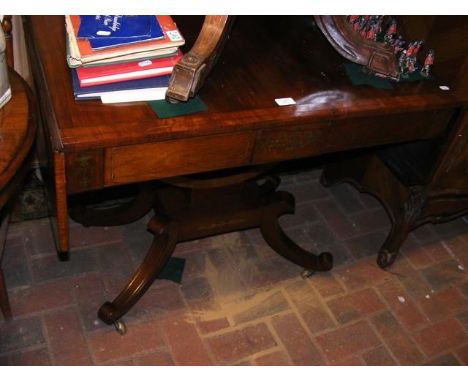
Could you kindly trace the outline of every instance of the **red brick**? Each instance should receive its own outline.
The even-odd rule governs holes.
[[[372,318],[372,322],[375,327],[384,340],[390,350],[401,365],[418,365],[422,362],[424,358],[423,356],[409,336],[395,318],[390,312],[383,312]]]
[[[70,246],[72,250],[78,248],[118,242],[122,241],[121,231],[119,227],[85,227],[79,224],[70,224]]]
[[[414,237],[418,242],[423,244],[428,243],[433,243],[434,241],[438,241],[438,239],[433,229],[434,225],[430,224],[426,224],[421,226],[420,226],[411,232],[410,237]]]
[[[47,329],[50,347],[50,351],[56,365],[91,365],[92,361],[88,351],[86,340],[82,331],[78,317],[74,310],[67,309],[62,311],[49,313],[44,317],[45,325]]]
[[[236,330],[217,336],[208,338],[207,340],[214,355],[220,364],[229,364],[248,356],[277,346],[277,345],[272,335],[264,322],[256,325],[250,326],[242,329]]]
[[[355,224],[357,229],[362,233],[373,232],[377,230],[383,230],[387,231],[390,227],[390,221],[388,216],[384,209],[375,209],[371,210],[366,210],[362,212],[354,214],[349,219]]]
[[[364,205],[359,198],[358,194],[354,188],[347,184],[342,183],[334,185],[328,189],[340,206],[346,214],[354,214],[365,209]]]
[[[12,243],[7,246],[8,242],[5,245],[3,256],[2,265],[4,272],[5,282],[8,288],[12,288],[20,286],[29,285],[32,281],[32,276],[30,271],[29,258],[30,256],[26,254],[23,243]]]
[[[272,317],[273,326],[280,339],[284,345],[294,365],[323,365],[324,361],[320,353],[307,334],[307,333],[293,313],[285,315]]]
[[[41,219],[39,220],[34,220],[17,225],[23,229],[21,231],[24,236],[24,241],[27,254],[34,255],[47,253],[56,254],[55,243],[52,232],[52,228],[49,219]]]
[[[435,262],[438,262],[450,259],[451,255],[447,250],[442,244],[441,242],[437,241],[433,242],[424,244],[424,248],[429,254]]]
[[[286,355],[282,352],[277,351],[279,352],[275,352],[256,358],[255,361],[256,365],[261,366],[287,366],[291,365],[291,363]]]
[[[104,289],[104,284],[100,274],[97,272],[92,272],[79,275],[74,277],[69,281],[70,286],[73,290],[73,294],[76,302],[85,301],[99,297],[101,297]]]
[[[467,332],[468,332],[468,310],[465,311],[457,315],[456,317]]]
[[[289,307],[288,303],[280,290],[277,292],[268,296],[263,300],[258,302],[256,305],[234,315],[233,318],[235,324],[243,323],[255,320],[264,317],[273,315],[281,312],[288,309]]]
[[[44,349],[32,350],[27,350],[22,352],[0,356],[0,365],[5,366],[47,366],[51,365],[49,355],[47,349],[43,348]]]
[[[43,282],[90,272],[97,270],[97,252],[93,247],[92,249],[78,250],[73,252],[68,261],[59,261],[56,256],[51,256],[35,258],[31,260],[31,266],[33,277],[35,282]]]
[[[318,343],[329,360],[333,363],[347,358],[355,354],[376,346],[380,343],[372,328],[365,321],[361,321],[345,327],[341,327],[335,330],[319,336],[316,338]]]
[[[467,298],[468,298],[468,281],[467,281],[463,283],[460,283],[457,287],[462,294]]]
[[[464,344],[468,341],[468,336],[460,325],[456,319],[449,319],[434,324],[414,334],[414,337],[428,356],[432,357],[445,352],[450,349],[455,348]]]
[[[467,344],[456,350],[456,352],[455,352],[457,356],[464,365],[468,365],[468,344]]]
[[[457,289],[453,287],[449,287],[449,288],[435,292],[429,295],[431,297],[420,300],[420,306],[430,320],[434,322],[444,318],[449,318],[465,310],[468,305],[468,301],[463,297]]]
[[[0,353],[15,352],[34,346],[45,344],[45,339],[42,330],[42,323],[40,318],[36,316],[27,318],[14,318],[13,320],[2,323],[0,333]]]
[[[383,231],[379,231],[377,232],[373,232],[349,239],[345,243],[353,257],[353,258],[358,259],[369,256],[375,256],[378,252],[388,233]]]
[[[17,289],[10,293],[10,301],[13,314],[15,316],[34,313],[50,309],[72,304],[73,300],[69,284],[67,281],[54,281],[28,287],[24,289]]]
[[[264,289],[273,287],[284,281],[297,277],[301,270],[297,265],[280,256],[277,255],[273,257],[253,259],[246,257],[242,258],[243,264],[236,267],[240,270],[240,278],[243,282],[244,288],[248,290]],[[246,249],[240,249],[238,250],[244,252]]]
[[[397,280],[391,280],[378,286],[378,289],[380,293],[384,298],[395,316],[406,329],[410,330],[414,330],[428,323],[427,320],[420,311],[417,305],[412,298],[400,284]],[[404,301],[399,301],[404,298]]]
[[[280,218],[280,224],[284,229],[303,225],[307,222],[317,221],[318,217],[318,214],[316,210],[312,201],[308,201],[300,203],[296,203],[296,209],[294,214],[289,215],[285,215]]]
[[[391,278],[390,277],[389,273],[379,268],[375,262],[361,261],[351,265],[337,272],[338,276],[337,276],[345,285],[348,290],[360,289],[368,286],[372,286]]]
[[[433,259],[423,245],[414,239],[410,235],[405,242],[400,250],[402,256],[409,261],[414,268],[418,270],[426,267],[434,263]]]
[[[337,360],[329,363],[329,366],[365,366],[365,365],[361,359],[357,357],[353,356],[342,360]]]
[[[329,197],[330,196],[328,190],[322,186],[317,180],[312,180],[302,181],[288,187],[292,190],[294,190],[294,196],[299,202],[309,200],[317,200]],[[286,186],[282,188],[287,190]]]
[[[191,322],[192,320],[188,315],[181,313],[176,314],[172,314],[164,318],[160,323],[161,328],[167,340],[174,362],[178,365],[193,365],[210,365],[212,362],[202,341],[198,334],[195,324]]]
[[[468,267],[468,242],[463,239],[461,235],[459,236],[455,236],[444,240],[444,243],[448,248],[451,253],[463,266]]]
[[[231,365],[232,366],[252,366],[252,364],[249,360],[246,360],[242,361],[238,363]]]
[[[460,363],[455,356],[451,353],[447,353],[430,360],[427,362],[423,364],[426,366],[460,366]]]
[[[359,233],[355,226],[342,211],[341,211],[333,200],[326,199],[315,202],[315,206],[316,208],[326,221],[328,225],[333,231],[340,239],[346,239],[354,236]]]
[[[344,296],[336,298],[328,302],[328,306],[336,318],[339,323],[344,324],[349,322],[366,316],[374,313],[384,308],[384,305],[376,293],[373,289],[367,289]]]
[[[179,311],[185,309],[185,305],[181,294],[179,285],[169,280],[156,280],[154,284],[150,288],[142,297],[132,309],[129,313],[134,317],[138,317],[149,312],[157,314],[160,316]]]
[[[438,237],[443,238],[452,237],[459,234],[465,234],[468,230],[468,224],[466,220],[462,217],[457,219],[446,222],[442,224],[435,224],[431,227]]]
[[[377,198],[370,194],[366,193],[360,193],[358,194],[359,198],[365,207],[369,209],[382,208],[382,205]]]
[[[460,270],[458,262],[452,259],[451,259],[433,265],[423,270],[422,273],[430,286],[435,290],[439,290],[452,285],[456,285],[464,281],[466,277],[464,271]]]
[[[223,318],[218,318],[214,319],[198,321],[197,322],[198,327],[203,334],[213,333],[214,332],[227,328],[231,327],[230,326],[229,322],[226,317],[221,317]]]
[[[363,358],[366,364],[370,366],[392,366],[397,364],[385,347],[381,345],[378,347],[367,352],[363,354]]]
[[[143,356],[137,357],[133,360],[133,364],[139,366],[173,366],[174,362],[171,357],[169,353],[164,351],[157,351]]]
[[[335,327],[335,323],[325,307],[315,294],[315,293],[309,284],[304,280],[300,280],[286,287],[286,290],[300,315],[306,324],[311,333],[316,333],[331,328]]]
[[[319,294],[324,298],[328,298],[344,292],[343,288],[333,275],[333,274],[329,272],[323,273],[316,273],[309,279],[310,283]]]
[[[398,275],[398,279],[405,289],[408,294],[416,300],[424,297],[428,293],[430,293],[432,286],[427,282],[426,278],[422,276],[427,269],[434,266],[430,266],[420,271],[416,271],[407,260],[403,257],[399,257],[396,262],[392,266],[390,271],[394,274]]]
[[[165,345],[156,321],[146,321],[138,324],[135,323],[130,327],[125,335],[120,335],[114,330],[109,328],[92,334],[88,337],[89,344],[97,363],[105,363],[115,359],[124,358],[161,347]]]

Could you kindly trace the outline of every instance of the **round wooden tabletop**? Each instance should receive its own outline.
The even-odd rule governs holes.
[[[31,154],[36,131],[36,114],[34,98],[30,89],[26,82],[13,70],[9,70],[9,77],[12,94],[12,98],[4,107],[0,109],[0,209],[4,206],[12,194],[14,193],[27,172],[28,166],[27,167],[28,160]]]

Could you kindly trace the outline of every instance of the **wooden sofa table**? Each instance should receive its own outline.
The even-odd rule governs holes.
[[[9,211],[15,195],[22,184],[27,174],[33,152],[33,147],[36,130],[36,111],[34,98],[28,85],[15,71],[9,69],[9,79],[12,92],[12,98],[0,111],[0,217],[1,221],[0,234],[0,307],[6,320],[12,317],[1,264],[9,217]]]
[[[70,73],[65,60],[64,19],[59,16],[36,16],[25,19],[26,33],[45,134],[48,142],[58,253],[65,254],[69,251],[68,204],[70,196],[120,185],[143,183],[141,196],[128,204],[130,216],[117,207],[112,218],[85,212],[77,217],[87,224],[122,223],[142,216],[154,205],[156,214],[147,226],[155,236],[153,244],[142,264],[117,298],[111,303],[104,304],[98,315],[108,324],[117,322],[148,288],[171,254],[177,242],[219,233],[259,226],[267,242],[281,255],[308,269],[326,271],[332,268],[332,256],[326,253],[318,255],[309,253],[292,242],[281,229],[277,219],[281,214],[294,212],[294,198],[288,193],[276,191],[278,180],[274,177],[261,178],[263,167],[284,161],[363,147],[435,137],[443,133],[451,117],[463,101],[459,93],[442,93],[434,83],[402,84],[389,91],[351,85],[343,70],[343,60],[321,35],[310,17],[238,17],[223,52],[199,93],[208,108],[205,112],[165,119],[158,119],[147,103],[104,105],[96,101],[74,101]],[[203,18],[191,17],[175,17],[176,22],[190,46],[197,37]],[[167,185],[159,188],[156,196],[148,198],[154,179]],[[274,99],[293,98],[297,104],[279,107]]]

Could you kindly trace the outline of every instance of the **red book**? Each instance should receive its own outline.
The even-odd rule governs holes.
[[[103,65],[91,67],[78,67],[76,71],[79,81],[80,87],[86,87],[129,80],[139,79],[159,76],[172,73],[174,65],[180,60],[182,54],[179,49],[175,56],[128,62],[116,64]]]

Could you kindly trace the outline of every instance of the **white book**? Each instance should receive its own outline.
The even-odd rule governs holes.
[[[159,100],[164,100],[166,96],[167,87],[162,87],[160,88],[156,88],[128,90],[122,91],[108,92],[100,95],[102,103],[107,104],[117,103],[132,102],[148,101]]]

